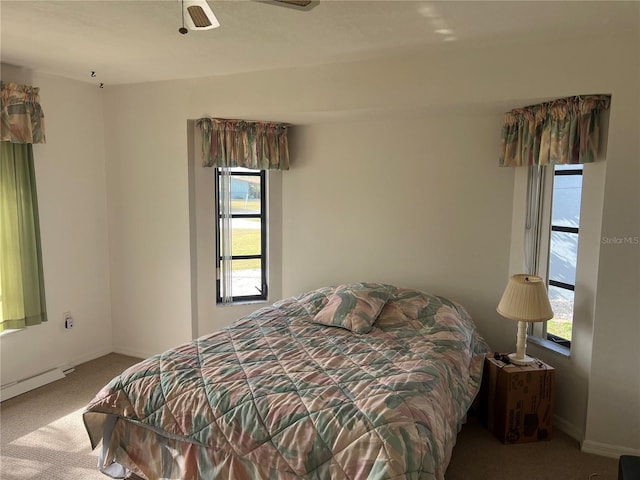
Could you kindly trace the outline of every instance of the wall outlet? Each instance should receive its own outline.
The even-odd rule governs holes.
[[[72,312],[64,312],[63,315],[65,329],[69,329],[73,328],[74,325],[73,320],[71,313]]]

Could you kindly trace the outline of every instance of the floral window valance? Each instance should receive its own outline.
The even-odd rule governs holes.
[[[502,148],[499,161],[500,166],[523,166],[557,164],[580,164],[593,162],[597,157],[599,149],[600,125],[600,113],[609,108],[611,95],[588,95],[563,98],[541,104],[515,109],[505,114],[502,132]]]
[[[202,118],[196,122],[202,133],[202,144],[203,166],[223,168],[240,167],[261,170],[275,169],[280,170],[289,170],[289,155],[287,134],[289,125],[280,123],[234,120],[211,118]]]
[[[23,144],[32,144],[45,143],[44,117],[39,98],[39,88],[12,83],[0,82],[1,114],[0,140]]]

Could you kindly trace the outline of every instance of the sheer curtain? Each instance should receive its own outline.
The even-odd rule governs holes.
[[[32,143],[44,143],[44,116],[40,106],[37,88],[9,83],[2,83],[0,96],[2,100],[0,158],[0,330],[18,329],[39,324],[47,320],[42,261],[40,232],[33,150]]]
[[[223,303],[227,304],[232,303],[233,296],[232,287],[232,240],[231,191],[230,185],[231,181],[231,170],[228,168],[220,168],[220,213],[219,211],[221,225],[220,226],[222,234],[220,237],[220,252],[221,258],[220,263],[220,268],[221,272],[218,272],[218,278],[220,282],[220,295]]]

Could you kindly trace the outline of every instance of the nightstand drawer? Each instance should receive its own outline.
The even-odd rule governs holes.
[[[491,432],[504,443],[522,443],[550,439],[552,434],[552,428],[555,387],[555,370],[545,363],[538,361],[526,366],[507,364],[488,356],[485,361],[481,394],[481,416]]]

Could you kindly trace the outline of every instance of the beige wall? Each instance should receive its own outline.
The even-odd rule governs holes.
[[[636,32],[629,49],[629,62],[620,62],[612,71],[620,79],[613,92],[602,222],[602,245],[600,251],[593,342],[585,448],[596,453],[609,453],[610,445],[626,447],[629,454],[640,454],[640,361],[637,354],[640,343],[640,109],[640,33]]]
[[[191,292],[188,177],[187,172],[187,123],[183,108],[183,95],[161,88],[157,83],[142,87],[118,89],[106,92],[105,99],[108,222],[110,239],[109,248],[113,338],[113,345],[116,352],[142,357],[157,353],[191,338]]]
[[[48,323],[0,337],[1,385],[31,376],[59,366],[74,365],[112,352],[108,257],[108,243],[105,168],[104,127],[102,115],[102,91],[92,85],[34,73],[2,64],[2,80],[39,86],[46,125],[46,144],[34,145],[34,149],[48,318]],[[63,326],[63,314],[70,310],[76,323],[73,329],[65,330]]]
[[[405,116],[391,113],[384,118],[310,125],[296,128],[292,150],[295,159],[291,171],[283,173],[283,263],[284,295],[291,295],[323,286],[350,281],[375,281],[424,289],[457,299],[471,309],[494,344],[500,341],[502,324],[495,316],[495,299],[499,297],[508,263],[513,170],[497,168],[496,161],[501,114],[460,112],[435,115]]]

